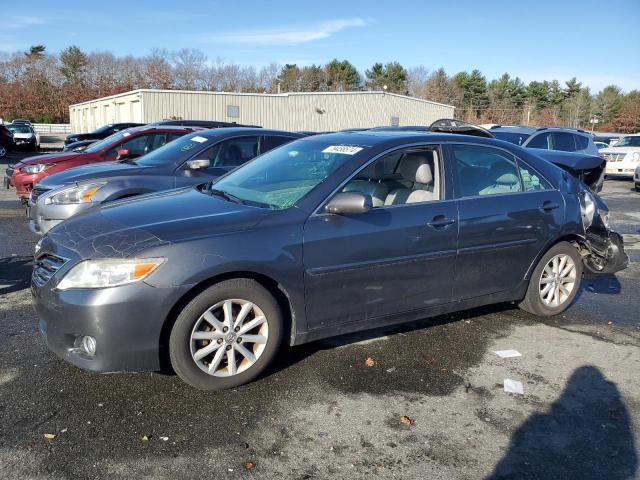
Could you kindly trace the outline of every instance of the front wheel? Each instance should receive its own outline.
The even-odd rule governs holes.
[[[583,272],[582,259],[577,249],[568,242],[560,242],[552,247],[541,259],[532,273],[525,297],[518,306],[524,310],[536,315],[545,317],[559,314],[569,307],[579,291]]]
[[[175,371],[182,380],[196,388],[203,390],[218,390],[236,387],[254,379],[266,368],[277,352],[282,339],[283,323],[282,314],[277,301],[264,287],[251,279],[232,279],[215,284],[199,294],[185,306],[178,316],[170,334],[169,349],[171,363]]]

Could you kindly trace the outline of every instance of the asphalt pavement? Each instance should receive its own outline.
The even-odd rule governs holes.
[[[637,479],[640,430],[640,195],[630,181],[607,180],[602,196],[612,209],[611,224],[622,233],[632,262],[626,270],[615,275],[585,279],[579,298],[563,316],[541,320],[510,305],[498,305],[285,349],[274,366],[258,381],[230,391],[204,394],[185,385],[175,375],[159,373],[95,374],[76,369],[48,351],[40,335],[28,288],[35,237],[27,228],[25,213],[11,190],[0,191],[0,479],[152,478],[263,479],[475,478]],[[505,378],[522,382],[524,395],[505,393],[503,385]],[[494,351],[516,349],[522,356],[502,359]],[[16,155],[2,163],[16,161]]]

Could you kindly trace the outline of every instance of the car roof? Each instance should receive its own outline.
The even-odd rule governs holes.
[[[497,125],[490,128],[489,131],[493,132],[497,131],[498,132],[526,134],[531,134],[539,130],[538,128],[526,126],[518,125]]]
[[[199,130],[199,135],[209,138],[221,138],[243,134],[268,135],[282,135],[301,138],[306,135],[302,133],[271,129],[267,129],[260,127],[226,127],[224,128],[202,129]]]

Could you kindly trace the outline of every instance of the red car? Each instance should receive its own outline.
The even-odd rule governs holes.
[[[91,163],[130,159],[144,155],[183,135],[202,129],[197,127],[143,126],[130,129],[116,133],[92,145],[83,151],[79,152],[72,151],[68,152],[42,155],[27,158],[12,166],[12,171],[8,183],[16,188],[16,193],[23,201],[27,200],[33,187],[44,177],[74,167]]]

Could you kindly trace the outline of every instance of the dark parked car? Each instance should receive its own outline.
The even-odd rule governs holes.
[[[78,134],[71,134],[66,137],[64,144],[66,145],[84,140],[90,140],[97,141],[106,138],[115,133],[131,128],[144,125],[140,123],[124,122],[126,123],[120,123],[108,124],[101,127],[90,133]]]
[[[273,359],[283,340],[292,345],[317,339],[496,302],[516,301],[524,309],[542,317],[559,314],[573,302],[579,290],[583,270],[614,272],[626,266],[621,237],[606,226],[606,206],[576,178],[522,148],[493,139],[451,134],[363,131],[312,136],[286,144],[243,165],[209,185],[179,189],[123,200],[71,219],[54,228],[37,243],[31,290],[47,345],[63,359],[88,370],[105,371],[158,369],[166,357],[182,380],[198,388],[211,390],[233,387],[254,379]]]
[[[593,135],[583,130],[561,127],[546,127],[536,128],[525,126],[511,126],[495,125],[490,130],[496,138],[529,148],[583,153],[596,156],[598,155],[598,149],[595,144]]]
[[[85,140],[81,141],[75,142],[68,144],[67,144],[63,147],[63,151],[75,151],[77,152],[86,150],[90,145],[94,144],[97,140]]]
[[[70,169],[47,177],[40,181],[34,190],[29,202],[30,214],[30,228],[36,233],[43,234],[55,225],[72,216],[110,201],[147,193],[207,182],[233,169],[258,155],[302,136],[301,134],[272,130],[249,128],[226,128],[211,130],[202,130],[186,136],[135,160],[115,163],[111,162]]]
[[[15,145],[13,133],[4,125],[0,124],[0,158],[4,158],[8,153],[10,151],[15,148]]]

